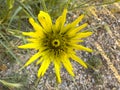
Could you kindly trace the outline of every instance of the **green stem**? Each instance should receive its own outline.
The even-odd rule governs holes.
[[[30,17],[36,18],[35,17],[31,11],[24,3],[19,0],[16,0],[16,1],[23,9],[26,14]]]
[[[91,65],[87,63],[86,63],[88,66],[89,67],[95,71],[97,71],[97,69],[96,69]]]
[[[10,47],[9,47],[4,43],[0,40],[0,44],[12,55],[10,56],[14,56],[13,57],[19,65],[20,63],[21,65],[21,61],[17,58],[13,52]]]
[[[45,0],[41,0],[42,5],[45,12],[47,12],[46,3],[45,5]]]
[[[39,77],[35,83],[35,87],[37,87],[39,83],[40,79]]]

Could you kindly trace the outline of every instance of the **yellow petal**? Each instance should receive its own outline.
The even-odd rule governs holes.
[[[83,42],[83,40],[75,39],[71,39],[71,41],[69,43],[70,45],[77,44],[81,42]]]
[[[27,38],[26,40],[31,43],[41,44],[40,43],[40,39],[36,38]]]
[[[40,52],[39,52],[35,54],[25,63],[24,67],[25,66],[27,66],[33,62],[41,56]]]
[[[65,59],[61,60],[64,66],[71,76],[74,76],[73,69],[71,64],[68,58],[63,58]]]
[[[43,58],[40,58],[36,63],[36,65],[40,64],[43,60]]]
[[[57,79],[58,82],[61,83],[60,72],[60,60],[54,60],[53,62],[55,67],[55,71]]]
[[[77,35],[73,38],[76,39],[74,38],[78,39],[85,38],[93,34],[93,32],[84,32],[80,33],[76,34]]]
[[[84,28],[89,24],[85,23],[84,24],[80,26],[75,28],[76,29],[69,30],[67,34],[71,36],[75,35],[75,34]]]
[[[55,30],[60,30],[61,31],[65,23],[66,19],[67,9],[64,9],[62,15],[58,17],[58,19],[56,21],[55,25],[57,29]]]
[[[61,33],[67,33],[69,31],[73,30],[79,22],[83,19],[84,15],[80,15],[82,16],[79,16],[76,20],[71,23],[67,24],[61,31]],[[82,26],[81,25],[78,29],[80,30],[80,29],[84,27]],[[71,34],[72,34],[72,33],[71,32]]]
[[[32,26],[33,26],[36,31],[41,31],[42,33],[42,27],[38,24],[35,22],[33,18],[29,18],[29,21]]]
[[[71,54],[70,56],[73,60],[77,62],[86,68],[87,68],[87,66],[85,62],[74,54]]]
[[[38,71],[38,75],[37,73],[38,78],[39,78],[44,75],[49,66],[51,61],[48,59],[50,58],[43,60],[42,64]]]
[[[40,11],[40,13],[38,15],[38,19],[44,29],[44,31],[45,29],[47,33],[48,32],[52,30],[51,27],[52,29],[52,22],[51,18],[48,13],[46,13],[42,11]]]
[[[23,35],[32,37],[36,38],[40,36],[34,32],[22,32]]]
[[[39,45],[36,45],[36,43],[30,43],[23,45],[17,47],[19,48],[28,49],[26,48],[35,49],[39,49]]]
[[[82,50],[90,52],[91,52],[93,51],[89,48],[85,47],[81,45],[73,45],[74,48],[78,50]]]
[[[39,36],[43,36],[44,34],[43,33],[43,29],[40,25],[35,22],[33,18],[29,18],[29,21],[37,33],[39,33]]]
[[[80,22],[81,22],[82,18],[83,20],[84,15],[80,15],[82,16],[79,16],[76,20],[71,23],[71,26],[74,27]]]

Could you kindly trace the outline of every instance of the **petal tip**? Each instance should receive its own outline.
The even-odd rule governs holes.
[[[34,21],[34,20],[31,16],[29,19],[30,24],[31,23],[35,22]]]
[[[18,46],[18,48],[22,48],[22,46]]]

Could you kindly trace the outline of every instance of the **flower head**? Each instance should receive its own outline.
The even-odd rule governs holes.
[[[92,52],[92,50],[79,44],[80,42],[84,42],[83,41],[82,39],[91,35],[93,33],[91,32],[80,32],[80,30],[81,30],[87,26],[87,23],[82,24],[81,26],[77,26],[77,24],[81,21],[84,16],[84,15],[79,16],[76,20],[69,24],[65,25],[67,10],[65,8],[61,16],[59,16],[55,23],[56,24],[53,24],[50,16],[48,13],[41,11],[40,12],[38,15],[38,17],[39,23],[35,22],[36,21],[32,18],[28,18],[30,23],[33,27],[35,31],[33,32],[23,32],[23,35],[28,36],[30,37],[27,40],[29,43],[18,47],[24,49],[28,48],[32,49],[36,49],[38,52],[31,57],[25,64],[24,67],[28,66],[29,65],[35,61],[37,65],[41,63],[41,65],[38,71],[38,75],[37,73],[38,78],[39,78],[44,75],[50,64],[50,63],[54,63],[55,71],[57,79],[59,83],[61,82],[60,73],[60,69],[62,65],[64,66],[71,76],[74,76],[73,69],[70,60],[71,59],[77,62],[86,68],[87,68],[87,66],[84,61],[77,56],[75,50],[82,50],[90,52]]]

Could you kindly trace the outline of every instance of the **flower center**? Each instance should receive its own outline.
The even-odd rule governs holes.
[[[52,45],[55,47],[59,47],[60,45],[60,41],[57,39],[56,39],[52,41]]]

